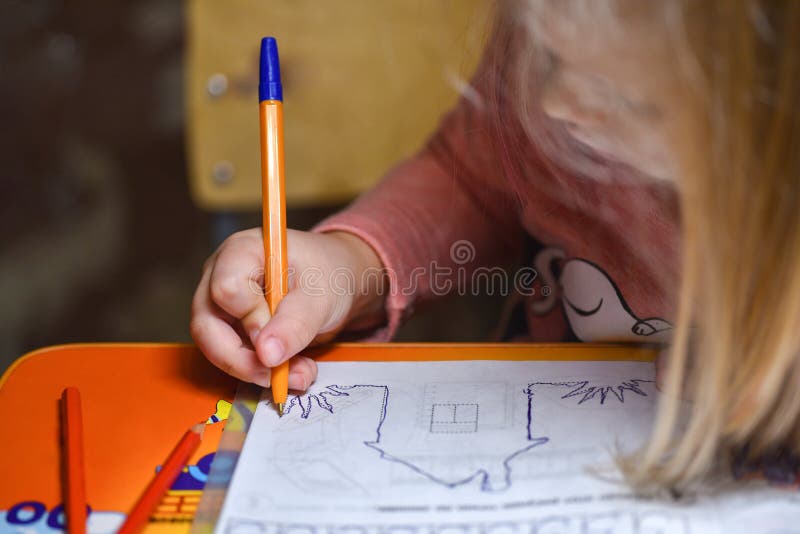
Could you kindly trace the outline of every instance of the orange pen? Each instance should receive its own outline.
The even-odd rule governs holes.
[[[262,225],[265,260],[265,286],[266,298],[270,312],[274,317],[279,301],[288,293],[288,263],[286,239],[285,172],[283,129],[282,92],[278,51],[276,40],[270,36],[261,40],[259,97],[262,189]],[[288,394],[288,379],[289,369],[288,360],[271,370],[271,388],[274,402],[277,406],[279,414],[282,417]]]
[[[61,398],[61,421],[63,441],[64,501],[67,530],[70,534],[82,534],[86,532],[87,514],[87,505],[84,472],[83,426],[82,421],[81,397],[78,389],[74,387],[69,387],[63,390]]]

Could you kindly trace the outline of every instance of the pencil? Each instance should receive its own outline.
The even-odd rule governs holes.
[[[63,459],[64,481],[63,485],[67,530],[71,534],[82,534],[86,533],[87,511],[84,466],[83,433],[81,398],[79,390],[74,387],[68,387],[63,390],[61,397],[61,424],[63,441],[62,454]]]
[[[288,291],[288,264],[286,240],[285,173],[282,102],[283,98],[277,44],[275,38],[267,37],[261,40],[259,88],[262,194],[262,227],[265,262],[265,294],[271,316],[275,315],[278,304]],[[277,406],[279,415],[282,416],[287,398],[289,366],[287,360],[271,370],[271,388],[274,402]]]
[[[145,526],[153,512],[161,501],[164,495],[170,488],[200,444],[204,428],[203,424],[198,424],[184,434],[182,438],[170,454],[158,472],[144,491],[124,522],[117,534],[133,534],[138,532]]]

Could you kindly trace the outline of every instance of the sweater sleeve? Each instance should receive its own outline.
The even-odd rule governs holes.
[[[343,231],[358,235],[375,250],[387,272],[390,286],[386,301],[387,324],[373,334],[372,340],[390,339],[404,318],[412,313],[416,304],[455,291],[465,291],[476,268],[504,266],[518,254],[522,241],[522,229],[519,218],[519,203],[504,175],[492,141],[492,111],[483,95],[490,79],[485,59],[475,76],[469,98],[463,96],[452,111],[445,115],[438,129],[418,154],[392,168],[375,187],[362,195],[347,208],[323,221],[313,229],[317,232]]]

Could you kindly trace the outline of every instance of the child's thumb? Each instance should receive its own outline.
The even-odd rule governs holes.
[[[325,296],[317,296],[308,294],[301,290],[292,290],[281,301],[274,315],[258,335],[254,342],[254,346],[258,359],[266,366],[273,367],[293,356],[308,346],[328,321],[330,313]]]

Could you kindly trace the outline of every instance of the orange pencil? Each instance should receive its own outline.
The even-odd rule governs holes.
[[[127,517],[117,534],[133,534],[138,532],[145,526],[153,512],[200,444],[204,427],[201,423],[186,432],[143,493]]]
[[[86,533],[87,509],[84,468],[83,433],[80,392],[77,388],[69,387],[63,390],[61,398],[61,423],[63,443],[62,452],[64,476],[63,486],[67,531],[71,534],[82,534]]]
[[[261,43],[259,96],[262,188],[262,224],[265,259],[265,280],[266,298],[270,312],[274,317],[279,301],[288,293],[288,263],[286,241],[285,174],[283,128],[282,91],[277,44],[275,38],[267,37]],[[287,361],[271,369],[271,385],[273,400],[282,416],[287,399],[289,366]]]

